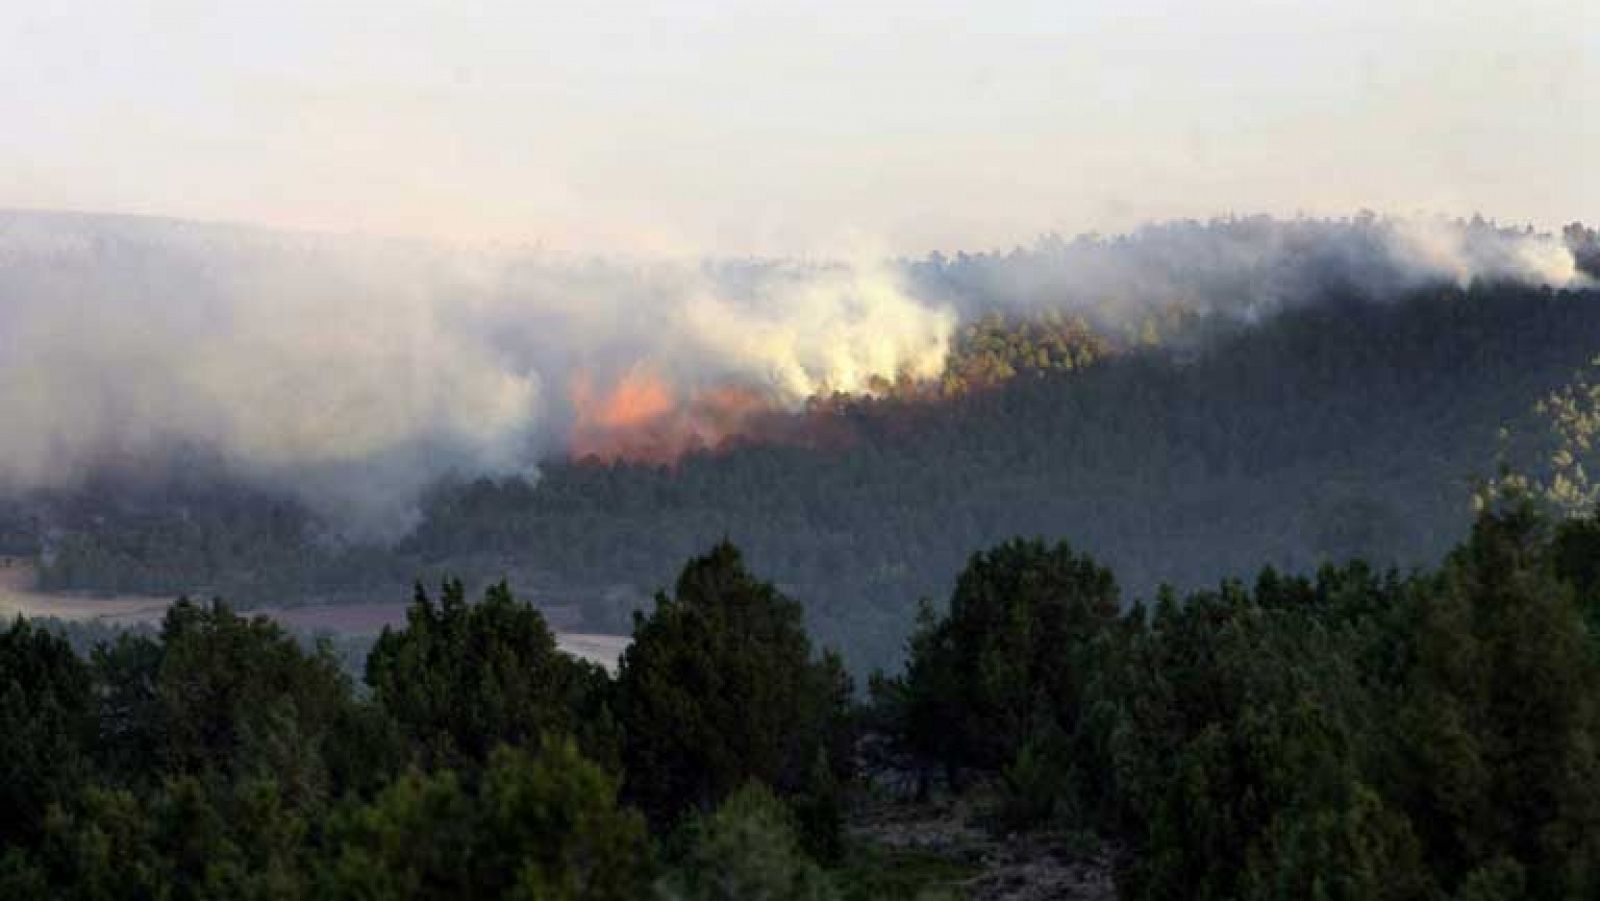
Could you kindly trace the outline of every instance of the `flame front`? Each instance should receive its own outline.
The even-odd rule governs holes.
[[[714,450],[739,437],[757,433],[760,421],[777,413],[773,401],[759,391],[737,384],[725,384],[679,392],[653,363],[646,361],[634,365],[606,390],[597,390],[592,374],[580,371],[572,380],[570,394],[576,417],[569,444],[569,453],[574,459],[594,458],[670,465],[695,450]]]

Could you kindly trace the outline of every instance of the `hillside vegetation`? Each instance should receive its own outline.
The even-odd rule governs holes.
[[[542,599],[583,604],[591,631],[626,630],[630,615],[694,550],[726,536],[740,544],[755,565],[806,603],[807,622],[860,668],[895,659],[917,599],[942,595],[970,549],[1016,535],[1065,536],[1117,569],[1124,584],[1146,595],[1162,582],[1195,588],[1266,561],[1291,572],[1354,556],[1406,567],[1436,562],[1468,522],[1467,485],[1495,468],[1500,428],[1525,421],[1537,400],[1564,383],[1600,348],[1600,294],[1478,282],[1467,288],[1440,286],[1381,301],[1351,297],[1290,308],[1254,326],[1195,321],[1183,334],[1221,333],[1205,340],[1144,347],[1098,338],[1075,320],[979,319],[957,343],[948,374],[970,387],[936,399],[910,390],[881,397],[838,397],[805,413],[838,439],[825,446],[755,445],[694,454],[674,466],[549,460],[536,481],[463,479],[436,486],[411,534],[393,547],[350,545],[329,538],[308,514],[280,496],[232,483],[203,457],[118,483],[114,477],[48,503],[57,529],[43,573],[47,586],[147,593],[217,592],[247,605],[315,597],[392,597],[416,577],[458,575],[477,585],[508,576]]]
[[[903,671],[871,678],[871,704],[860,704],[838,658],[810,642],[796,602],[754,575],[729,543],[694,559],[639,618],[617,676],[560,654],[540,614],[500,584],[469,605],[459,583],[446,583],[437,601],[419,589],[404,628],[386,632],[369,655],[359,692],[326,649],[307,651],[269,620],[243,618],[222,604],[178,603],[157,635],[123,635],[79,656],[64,637],[17,619],[0,637],[0,894],[6,897],[716,899],[1007,897],[1024,888],[1098,898],[1112,881],[1122,899],[1560,899],[1592,897],[1600,881],[1600,604],[1600,520],[1548,521],[1526,494],[1490,494],[1469,535],[1438,568],[1403,577],[1356,561],[1303,579],[1271,570],[1182,598],[1167,591],[1126,608],[1114,572],[1070,545],[1014,540],[972,556],[947,603],[919,614]]]

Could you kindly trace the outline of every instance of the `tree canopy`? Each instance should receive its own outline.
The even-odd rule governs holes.
[[[789,793],[804,791],[819,757],[829,771],[842,774],[847,769],[849,747],[840,745],[851,687],[836,656],[815,656],[803,625],[800,605],[747,572],[738,549],[724,541],[685,566],[671,595],[659,594],[651,614],[637,614],[633,641],[622,657],[617,682],[617,711],[626,738],[624,750],[628,795],[659,821],[670,821],[688,810],[707,811],[752,779]]]
[[[601,667],[561,653],[541,613],[531,605],[517,602],[505,582],[490,586],[479,603],[467,604],[462,582],[447,579],[436,604],[419,584],[402,630],[384,629],[366,662],[366,678],[379,702],[392,713],[423,758],[442,762],[485,761],[497,745],[537,742],[544,735],[576,735],[587,752],[608,760],[616,755],[615,737],[607,704],[608,682]]]

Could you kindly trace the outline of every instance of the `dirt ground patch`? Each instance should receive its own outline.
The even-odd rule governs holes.
[[[995,835],[980,824],[987,818],[985,798],[954,798],[940,803],[920,804],[901,800],[870,803],[853,813],[848,826],[853,839],[886,852],[933,855],[972,875],[953,883],[941,883],[939,896],[953,896],[978,901],[1113,901],[1116,897],[1110,857],[1101,847],[1080,848],[1052,835]]]

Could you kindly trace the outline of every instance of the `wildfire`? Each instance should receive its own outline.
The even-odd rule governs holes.
[[[645,361],[629,369],[606,391],[597,390],[592,375],[582,371],[572,380],[570,394],[576,417],[569,443],[569,454],[578,459],[589,457],[659,464],[672,464],[688,452],[722,447],[729,442],[761,431],[761,421],[780,415],[771,397],[746,386],[728,384],[694,389],[681,398],[656,367]]]

